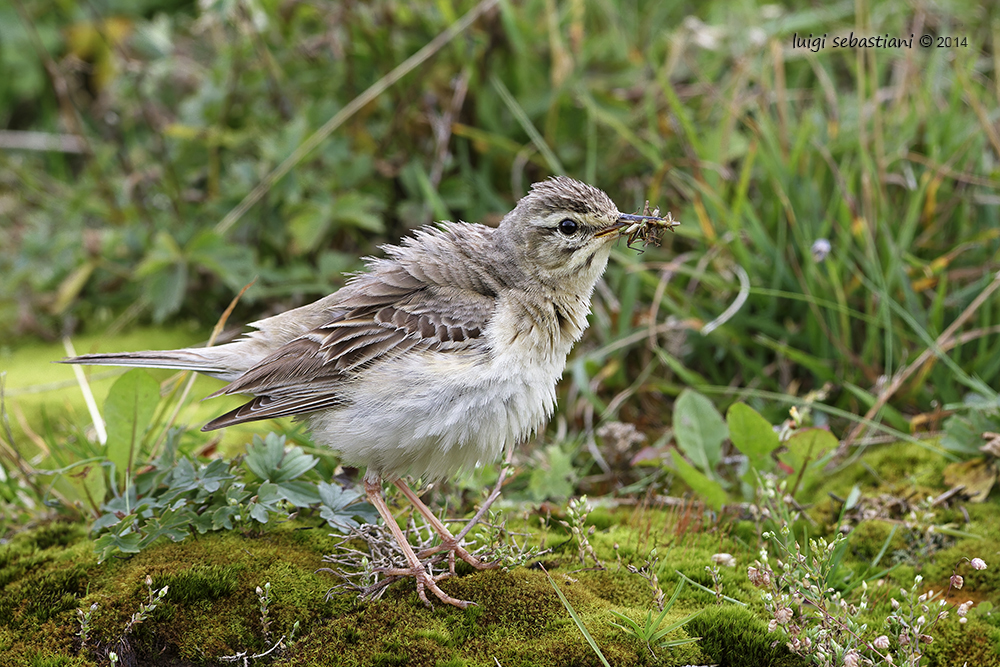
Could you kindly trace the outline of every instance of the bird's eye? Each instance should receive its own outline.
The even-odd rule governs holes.
[[[566,236],[571,236],[577,233],[579,229],[578,223],[574,220],[566,218],[562,220],[558,225],[559,232]]]

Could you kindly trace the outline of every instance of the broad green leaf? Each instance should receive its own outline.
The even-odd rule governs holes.
[[[290,249],[292,253],[297,254],[307,253],[317,249],[330,228],[330,211],[328,207],[318,205],[314,202],[305,202],[287,222],[287,231],[291,239]]]
[[[730,437],[735,447],[748,457],[751,466],[759,470],[769,469],[768,455],[779,446],[779,439],[771,424],[758,413],[744,403],[734,403],[727,412],[727,421]]]
[[[184,541],[190,534],[191,524],[194,514],[189,510],[174,510],[159,516],[153,516],[148,519],[142,529],[146,534],[139,545],[141,549],[149,546],[162,537],[166,537],[174,542]]]
[[[385,229],[381,213],[385,206],[378,198],[355,192],[347,192],[337,196],[330,212],[332,220],[337,223],[339,227],[357,228],[372,233],[383,233]]]
[[[185,249],[187,263],[192,266],[198,266],[214,273],[229,287],[234,290],[240,290],[253,279],[255,270],[255,261],[253,253],[247,246],[227,242],[212,230],[202,230],[190,241]]]
[[[320,481],[317,486],[321,500],[320,513],[321,517],[326,520],[329,526],[341,532],[346,532],[346,528],[357,527],[362,523],[375,523],[379,515],[374,507],[369,502],[356,502],[364,496],[356,490],[343,488],[339,485]]]
[[[148,300],[152,304],[154,322],[161,323],[169,316],[179,310],[185,296],[188,279],[188,269],[186,264],[178,263],[167,267],[150,275],[146,281],[145,293]]]
[[[716,510],[720,509],[728,499],[728,495],[719,483],[707,477],[685,460],[677,450],[672,451],[674,467],[677,474],[708,506]]]
[[[546,447],[545,454],[546,463],[537,467],[532,473],[529,481],[528,492],[532,499],[539,502],[547,499],[562,500],[572,495],[576,473],[572,465],[572,456],[562,450],[561,446],[553,444]]]
[[[112,533],[106,533],[98,538],[95,542],[95,550],[99,563],[105,560],[116,552],[129,553],[139,553],[140,549],[140,536],[134,533],[130,533],[122,536]]]
[[[143,260],[135,270],[135,276],[140,277],[145,277],[155,274],[184,261],[184,254],[174,238],[165,231],[160,231],[157,235],[152,247]]]
[[[247,453],[244,465],[261,480],[270,480],[271,476],[276,474],[284,454],[284,438],[276,436],[271,432],[263,439],[255,435],[254,440],[247,448]]]
[[[315,484],[299,481],[283,481],[276,483],[277,495],[297,507],[303,508],[320,502],[320,497],[316,488]]]
[[[108,459],[114,463],[119,474],[123,474],[130,470],[139,452],[139,448],[160,397],[158,383],[144,370],[134,369],[121,376],[112,387],[105,402],[104,410],[108,436],[106,452]]]
[[[285,439],[270,432],[263,441],[256,435],[253,443],[248,446],[245,466],[261,479],[273,482],[288,482],[299,477],[319,463],[317,458],[304,453],[300,447],[294,446],[284,450]],[[318,502],[318,496],[311,502]]]
[[[810,428],[801,430],[792,436],[786,444],[787,451],[779,455],[779,460],[791,468],[795,477],[801,477],[802,482],[807,482],[813,474],[807,474],[811,470],[816,471],[815,463],[826,455],[834,451],[838,446],[838,439],[827,430],[816,428]],[[795,490],[802,488],[804,484],[799,484]]]
[[[728,429],[721,415],[709,399],[703,395],[686,388],[680,395],[675,405],[673,426],[677,444],[691,462],[711,478],[715,478],[715,468],[721,458],[721,445],[729,435]]]

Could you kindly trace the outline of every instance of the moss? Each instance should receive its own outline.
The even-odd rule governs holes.
[[[232,594],[238,586],[239,574],[247,569],[244,564],[216,565],[197,567],[162,577],[156,582],[156,587],[169,586],[170,600],[176,604],[192,603],[202,600],[212,601]]]
[[[930,667],[947,667],[953,665],[974,665],[978,667],[1000,667],[1000,634],[986,624],[971,618],[966,625],[961,625],[953,618],[934,628],[934,641],[923,648]]]
[[[737,605],[709,606],[705,612],[690,622],[686,627],[689,634],[701,637],[700,646],[713,662],[729,667],[758,667],[763,664],[772,667],[796,667],[808,664],[805,660],[789,653],[781,641],[776,642],[776,635],[767,632],[765,621],[745,608]]]
[[[849,544],[853,555],[863,562],[871,564],[883,549],[887,540],[889,540],[889,545],[879,563],[879,567],[885,567],[890,564],[887,556],[898,550],[905,549],[906,545],[905,530],[899,530],[897,526],[886,521],[876,520],[870,520],[858,524],[849,535]]]
[[[128,638],[140,664],[214,663],[219,656],[266,650],[298,622],[295,640],[280,657],[290,665],[388,665],[489,667],[498,661],[506,667],[594,665],[602,664],[539,568],[474,572],[459,566],[460,576],[440,582],[449,594],[478,603],[464,611],[436,603],[430,611],[418,600],[413,580],[402,580],[385,589],[382,600],[360,603],[351,593],[327,598],[326,592],[341,581],[319,571],[322,555],[334,549],[337,540],[297,519],[252,538],[235,533],[215,533],[176,543],[162,542],[133,557],[97,564],[83,526],[50,524],[15,536],[0,552],[0,667],[24,667],[38,661],[77,665],[93,664],[99,656],[77,655],[77,610],[96,602],[91,645],[116,643],[132,615],[149,595],[144,580],[150,575],[155,589],[169,585],[168,597]],[[557,548],[542,561],[610,663],[628,667],[716,663],[727,665],[802,665],[767,633],[758,591],[749,586],[745,569],[758,555],[757,526],[749,522],[715,518],[694,507],[658,508],[642,504],[636,507],[594,510],[589,518],[596,531],[588,538],[608,570],[581,570],[576,542],[552,520],[546,528],[529,528],[538,516],[515,520],[517,532],[532,532],[531,542]],[[953,538],[930,559],[912,559],[886,576],[885,591],[876,586],[862,621],[877,628],[888,612],[888,591],[912,584],[914,574],[923,573],[926,587],[944,588],[954,565],[964,556],[985,558],[991,567],[978,573],[964,564],[965,595],[998,603],[999,569],[992,561],[1000,549],[1000,518],[993,505],[968,506],[971,523],[957,525],[986,539]],[[715,552],[730,552],[739,566],[719,570],[720,584],[725,595],[749,602],[750,609],[716,605],[714,594],[686,585],[667,622],[704,607],[709,610],[685,629],[702,641],[668,651],[651,647],[610,624],[612,609],[640,621],[654,607],[652,590],[643,578],[626,570],[625,565],[642,566],[656,548],[658,585],[670,596],[681,573],[711,589],[715,583],[705,569]],[[990,616],[950,627],[932,646],[938,665],[953,659],[977,659],[974,649],[961,644],[967,636],[997,646],[1000,633]],[[841,572],[860,574],[881,549],[890,528],[883,522],[866,522],[856,527]],[[256,587],[271,582],[269,637],[265,639]],[[892,540],[890,551],[911,552],[912,546],[901,529]],[[910,479],[931,480],[934,474],[911,469]],[[852,469],[845,473],[849,482],[869,473]],[[960,518],[958,512],[939,511],[939,517]],[[844,481],[839,476],[828,481],[831,487]],[[891,553],[879,565],[890,565]]]

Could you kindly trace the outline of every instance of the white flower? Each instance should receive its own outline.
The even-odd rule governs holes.
[[[875,639],[873,643],[876,648],[881,649],[885,649],[889,648],[890,643],[889,639],[886,635],[882,635]]]
[[[982,559],[978,558],[973,558],[971,561],[971,566],[976,570],[982,570],[987,569],[987,565]]]
[[[729,567],[735,567],[737,563],[735,557],[728,553],[718,553],[711,556],[712,562],[718,565]]]
[[[824,238],[819,238],[811,245],[811,252],[816,262],[820,262],[824,261],[831,251],[832,246],[829,240]]]

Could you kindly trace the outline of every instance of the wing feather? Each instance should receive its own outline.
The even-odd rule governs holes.
[[[388,270],[359,275],[344,291],[343,298],[332,303],[329,321],[286,343],[213,396],[228,394],[255,394],[253,400],[208,423],[203,431],[245,422],[306,413],[335,407],[344,404],[343,385],[365,368],[388,361],[413,350],[460,349],[484,344],[480,337],[495,309],[495,294],[428,284],[408,273],[397,265]]]

